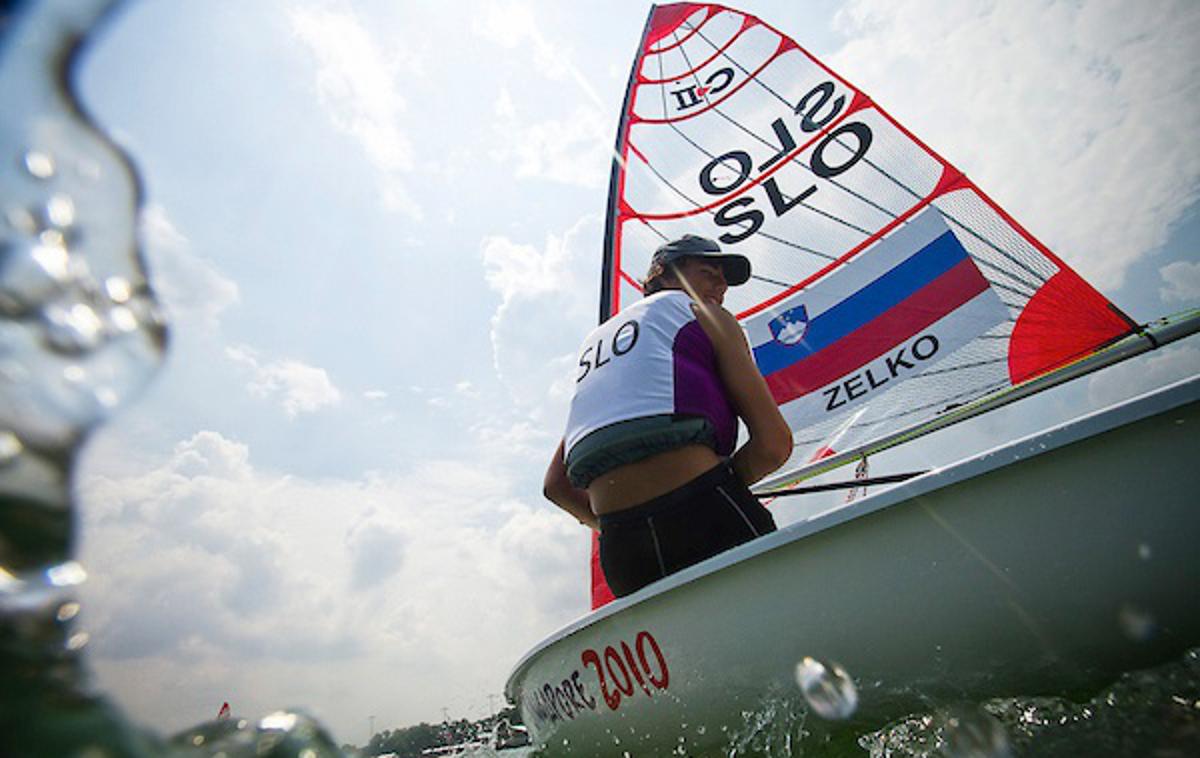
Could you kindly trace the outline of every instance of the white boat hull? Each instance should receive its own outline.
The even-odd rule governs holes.
[[[506,687],[537,744],[552,746],[554,755],[664,754],[679,746],[692,755],[714,753],[748,730],[773,702],[799,700],[794,668],[805,657],[840,663],[858,685],[859,705],[847,721],[807,718],[808,731],[865,731],[940,703],[1015,695],[1083,695],[1111,681],[1117,674],[1172,659],[1200,641],[1200,496],[1200,381],[1200,376],[956,464],[732,550],[600,609],[555,634],[521,659]]]

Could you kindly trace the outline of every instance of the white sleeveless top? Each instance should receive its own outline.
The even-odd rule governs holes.
[[[580,348],[576,383],[564,438],[568,458],[575,445],[590,433],[623,421],[661,415],[697,416],[709,420],[715,432],[717,453],[729,455],[736,441],[736,417],[717,372],[714,348],[692,312],[690,296],[680,290],[666,290],[642,299],[600,325],[589,334]]]

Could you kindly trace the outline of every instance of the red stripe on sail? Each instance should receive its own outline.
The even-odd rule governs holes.
[[[878,358],[930,325],[941,319],[988,288],[988,283],[968,257],[889,311],[869,322],[832,345],[808,357],[765,377],[774,399],[781,405],[822,387]]]

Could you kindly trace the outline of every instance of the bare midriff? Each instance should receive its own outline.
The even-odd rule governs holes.
[[[720,463],[721,459],[710,447],[698,443],[658,454],[637,462],[621,466],[596,478],[587,488],[593,512],[598,516],[623,510],[643,503],[674,490],[710,470]]]

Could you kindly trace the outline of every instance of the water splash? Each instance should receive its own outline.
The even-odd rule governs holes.
[[[854,714],[858,704],[858,693],[852,679],[841,666],[833,662],[827,664],[810,657],[805,657],[797,666],[795,674],[796,680],[806,701],[814,713],[823,718],[833,720],[843,720]]]
[[[158,752],[162,743],[127,723],[107,701],[90,691],[82,659],[90,635],[75,627],[80,607],[74,595],[88,575],[71,557],[74,521],[69,493],[69,473],[75,450],[87,433],[140,389],[160,364],[167,332],[147,282],[134,231],[140,192],[136,174],[124,154],[93,124],[70,92],[71,67],[91,33],[114,9],[110,0],[27,3],[0,28],[0,91],[6,108],[0,127],[0,162],[17,170],[0,171],[0,670],[0,728],[7,749],[23,755],[147,755]]]

